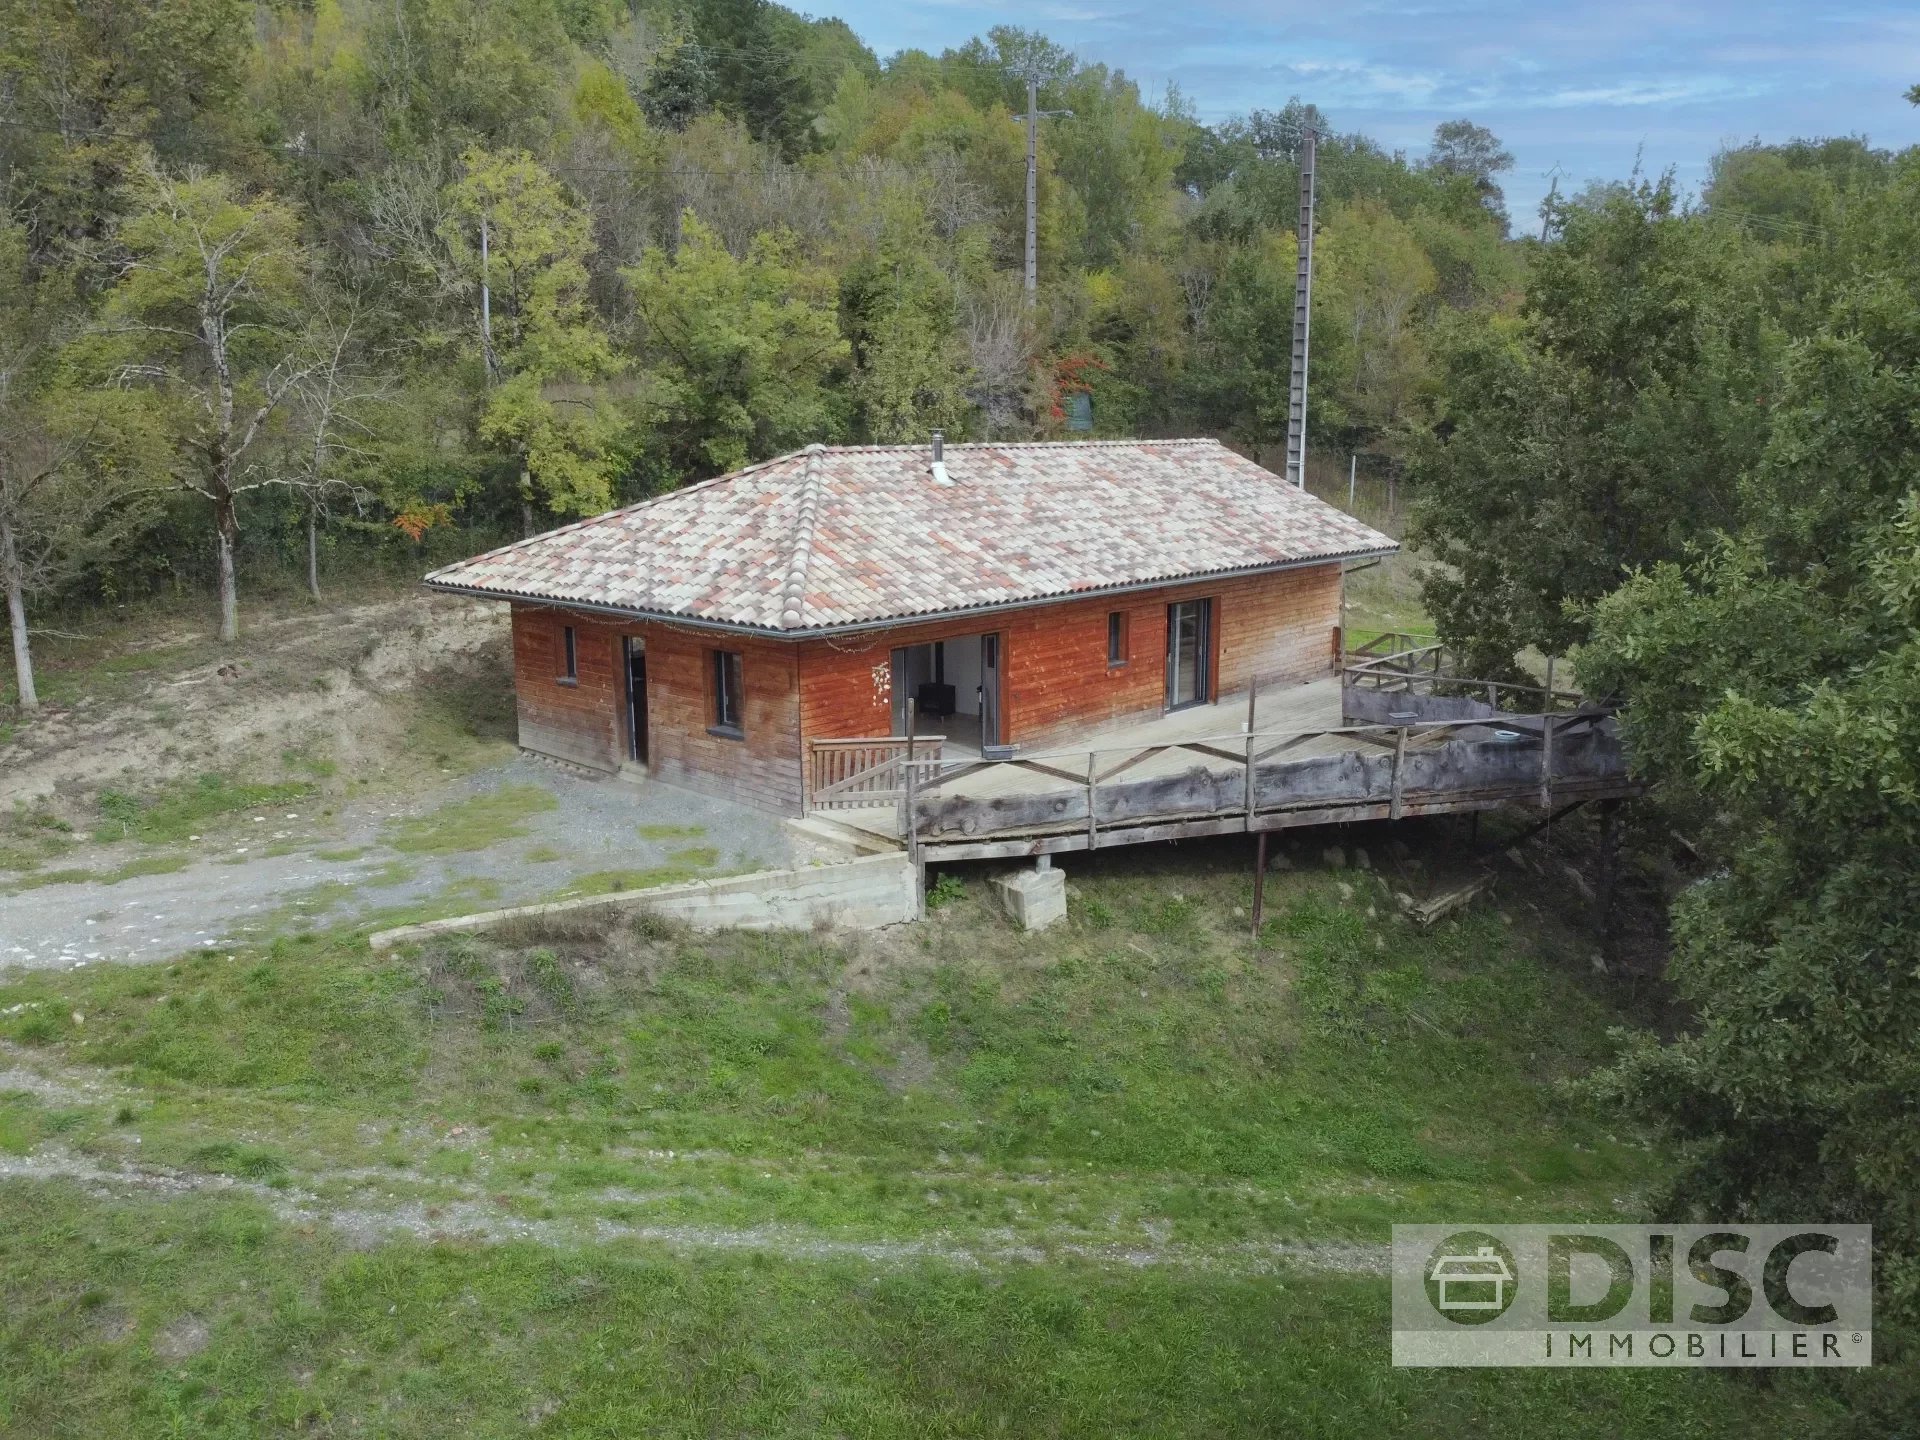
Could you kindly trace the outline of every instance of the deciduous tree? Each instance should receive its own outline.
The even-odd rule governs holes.
[[[621,368],[603,324],[588,302],[591,219],[529,153],[472,150],[463,158],[464,176],[449,188],[441,233],[469,290],[468,348],[484,365],[490,385],[478,424],[482,439],[509,452],[518,464],[524,518],[530,531],[535,498],[549,510],[566,515],[592,514],[611,505],[613,478],[623,463],[621,441],[626,422],[597,385]]]
[[[228,178],[192,169],[176,177],[150,165],[139,178],[139,209],[120,231],[126,259],[107,305],[107,324],[136,347],[124,374],[150,383],[170,409],[179,445],[178,484],[206,499],[216,546],[221,640],[238,638],[238,613],[234,553],[241,495],[266,485],[289,482],[269,429],[314,363],[302,344],[301,305],[312,269],[293,211],[271,196],[248,197]]]
[[[841,424],[828,383],[849,355],[832,310],[832,279],[798,260],[791,234],[766,232],[752,243],[744,259],[736,259],[698,218],[688,213],[682,220],[680,245],[673,253],[655,249],[627,274],[643,329],[639,341],[656,384],[655,404],[666,479],[691,478],[720,473],[798,445],[834,438]]]

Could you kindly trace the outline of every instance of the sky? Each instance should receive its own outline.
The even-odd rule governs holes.
[[[1153,98],[1175,83],[1208,124],[1257,107],[1276,109],[1293,95],[1318,105],[1338,131],[1362,131],[1386,147],[1423,155],[1438,121],[1465,116],[1496,131],[1517,161],[1504,183],[1516,224],[1527,224],[1557,169],[1562,190],[1627,176],[1637,161],[1652,174],[1672,167],[1683,186],[1698,190],[1712,154],[1728,142],[1864,133],[1874,144],[1895,149],[1920,142],[1920,110],[1905,102],[1904,91],[1920,80],[1920,0],[1782,3],[1778,0],[1606,0],[1165,0],[1040,0],[1020,6],[981,0],[816,0],[804,9],[841,16],[883,57],[906,47],[938,52],[1001,23],[1038,29],[1085,59],[1123,70]]]

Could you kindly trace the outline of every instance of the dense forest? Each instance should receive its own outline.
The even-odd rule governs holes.
[[[297,572],[311,549],[315,586],[342,555],[390,552],[397,566],[631,500],[807,443],[1061,435],[1072,397],[1088,396],[1096,434],[1222,434],[1258,454],[1284,436],[1299,141],[1309,123],[1322,130],[1312,429],[1316,443],[1395,464],[1432,411],[1429,341],[1444,317],[1511,308],[1523,266],[1501,206],[1499,141],[1465,120],[1440,126],[1430,153],[1412,158],[1338,131],[1298,101],[1210,129],[1177,94],[1145,98],[1131,80],[1024,31],[1002,30],[937,56],[911,51],[880,61],[838,20],[810,21],[762,0],[612,5],[595,0],[165,1],[147,6],[6,0],[0,95],[6,392],[8,568],[29,603],[223,583],[225,628],[246,575]],[[1038,294],[1024,297],[1026,75],[1050,116],[1038,126]]]
[[[1177,92],[1158,96],[1031,33],[1002,29],[945,52],[876,57],[847,27],[756,0],[279,0],[0,0],[0,551],[27,709],[27,612],[181,588],[218,597],[229,636],[248,585],[383,565],[397,572],[812,442],[1063,435],[1085,395],[1097,435],[1215,434],[1269,456],[1284,433],[1299,143],[1309,125],[1321,135],[1311,445],[1403,481],[1434,623],[1477,673],[1511,671],[1526,652],[1573,655],[1587,687],[1624,697],[1635,759],[1701,876],[1676,904],[1674,980],[1699,1021],[1679,1043],[1638,1047],[1609,1075],[1610,1102],[1644,1110],[1689,1160],[1673,1203],[1732,1213],[1873,1219],[1887,1245],[1889,1294],[1920,1311],[1919,1125],[1920,745],[1920,150],[1889,153],[1855,137],[1725,149],[1697,200],[1656,175],[1589,187],[1515,223],[1499,187],[1511,157],[1468,118],[1440,125],[1426,154],[1392,153],[1296,100],[1208,127]],[[1025,76],[1053,116],[1039,122],[1038,294],[1023,294]]]

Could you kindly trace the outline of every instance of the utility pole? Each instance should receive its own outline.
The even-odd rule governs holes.
[[[1308,360],[1309,347],[1317,132],[1310,125],[1305,131],[1300,163],[1300,197],[1298,225],[1296,290],[1293,325],[1285,468],[1286,478],[1298,488],[1305,489],[1307,440],[1306,433]]]
[[[1562,169],[1557,163],[1548,174],[1551,183],[1548,197],[1542,203],[1540,210],[1542,221],[1540,236],[1541,243],[1545,243],[1549,237],[1549,229],[1554,211],[1554,203],[1557,197],[1558,180]]]
[[[1038,107],[1038,64],[1030,57],[1023,72],[1026,89],[1026,111],[1019,119],[1024,122],[1026,134],[1026,217],[1023,295],[1029,309],[1037,303],[1037,123],[1040,118],[1072,117],[1072,110],[1040,111]]]
[[[498,363],[493,344],[491,323],[490,286],[490,238],[487,217],[483,210],[480,219],[481,299],[481,322],[484,360],[490,382],[497,380]]]
[[[1026,302],[1031,307],[1037,301],[1037,78],[1030,69],[1026,79],[1026,105],[1025,112],[1026,150],[1025,195],[1026,215],[1024,265],[1024,287]]]

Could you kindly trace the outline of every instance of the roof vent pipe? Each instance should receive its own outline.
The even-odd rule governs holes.
[[[944,486],[952,484],[944,463],[944,438],[942,430],[936,429],[932,433],[932,453],[931,474],[935,483]]]

